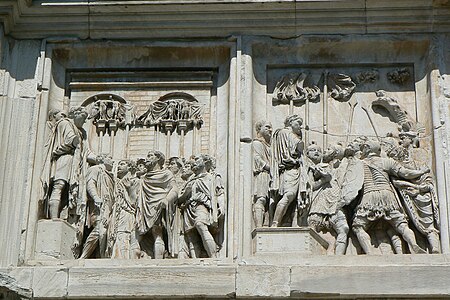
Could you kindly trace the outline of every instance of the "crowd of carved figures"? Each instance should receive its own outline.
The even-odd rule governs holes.
[[[315,142],[305,145],[302,137],[303,121],[301,117],[295,114],[287,117],[283,128],[273,131],[271,122],[265,121],[256,122],[256,137],[253,142],[254,173],[253,214],[255,226],[260,227],[308,226],[329,240],[332,235],[328,252],[342,255],[346,253],[350,233],[357,240],[363,253],[373,254],[369,229],[382,221],[394,253],[440,253],[438,200],[435,191],[435,181],[427,162],[428,154],[420,145],[420,138],[415,126],[405,120],[399,122],[399,136],[388,135],[382,138],[360,136],[346,143],[340,142],[323,149]],[[377,101],[394,101],[379,91]],[[424,240],[426,247],[418,245],[417,238]],[[391,107],[398,108],[395,101]]]
[[[225,196],[221,176],[215,172],[215,158],[205,154],[194,155],[188,158],[171,157],[167,159],[162,152],[149,149],[147,156],[139,159],[114,159],[108,154],[95,154],[89,148],[86,133],[83,127],[89,115],[85,107],[71,108],[68,116],[60,110],[50,110],[49,117],[52,129],[52,133],[47,144],[47,153],[41,179],[43,186],[41,198],[42,217],[50,219],[63,219],[76,228],[77,233],[72,247],[75,258],[176,258],[215,257],[222,246],[224,237]],[[121,105],[116,105],[111,101],[97,101],[92,107],[91,117],[95,125],[105,120],[119,120],[119,127],[126,120],[122,118]],[[180,118],[187,119],[192,105],[183,106],[173,111],[180,112]],[[156,121],[155,114],[147,113],[145,120]],[[170,111],[169,106],[160,107],[159,111]],[[198,120],[198,110],[195,106],[194,114]]]

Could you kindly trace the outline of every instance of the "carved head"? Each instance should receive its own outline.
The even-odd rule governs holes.
[[[409,131],[405,132],[403,131],[399,133],[400,143],[404,148],[408,148],[411,147],[418,148],[419,146],[418,132]]]
[[[49,121],[55,122],[55,123],[61,120],[62,119],[67,117],[65,113],[61,110],[57,109],[51,109],[48,114],[48,117]]]
[[[192,170],[196,175],[202,173],[206,172],[206,162],[208,159],[205,154],[201,154],[194,156],[192,160]]]
[[[215,158],[207,154],[203,154],[202,153],[205,164],[205,167],[207,172],[211,172],[215,170],[216,166],[216,162]]]
[[[323,154],[323,158],[324,162],[328,162],[333,160],[334,159],[341,160],[344,158],[344,154],[345,150],[342,144],[343,143],[338,143],[334,145],[331,145],[325,150]]]
[[[114,162],[111,155],[102,153],[104,154],[97,155],[97,161],[99,164],[103,164],[105,166],[106,170],[111,171],[113,167],[114,163]]]
[[[188,160],[184,162],[184,165],[181,171],[181,178],[186,181],[186,180],[190,179],[189,178],[193,173],[192,168],[192,164],[193,164],[192,160]]]
[[[263,137],[266,142],[270,143],[271,138],[272,134],[272,124],[268,121],[263,120],[261,121],[256,122],[255,127],[256,131],[258,136]]]
[[[138,159],[136,163],[136,175],[137,177],[141,177],[143,175],[147,172],[146,164],[146,160],[142,158],[140,159]]]
[[[311,159],[314,163],[320,163],[322,159],[323,156],[321,147],[318,145],[313,141],[308,147],[307,146],[306,153],[307,157]]]
[[[132,161],[125,159],[123,159],[119,161],[117,165],[117,171],[118,177],[121,177],[125,175],[129,172],[130,172],[133,167],[133,165]]]
[[[69,113],[69,118],[73,119],[74,123],[78,128],[82,128],[88,116],[88,114],[85,108],[81,106],[79,107],[74,107],[70,108]]]
[[[301,137],[302,133],[301,132],[303,121],[303,119],[298,115],[294,115],[296,114],[289,116],[285,119],[284,125],[285,123],[285,127],[291,127],[293,132],[297,135]]]
[[[176,174],[180,171],[183,166],[181,159],[177,157],[171,157],[170,159],[169,157],[168,166],[169,170],[175,175]]]
[[[156,166],[160,166],[158,167],[161,168],[164,166],[165,161],[165,157],[163,153],[159,151],[155,150],[152,150],[148,152],[146,159],[146,167],[148,171],[153,170]]]
[[[361,146],[362,157],[366,157],[370,155],[371,154],[376,156],[380,156],[381,152],[381,143],[378,141],[372,140],[368,140],[364,142],[363,142]]]

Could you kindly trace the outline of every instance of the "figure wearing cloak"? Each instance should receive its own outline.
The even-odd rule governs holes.
[[[157,151],[150,151],[147,157],[146,163],[147,169],[147,173],[141,177],[137,203],[136,222],[139,241],[141,242],[146,234],[151,232],[154,240],[154,248],[153,252],[154,258],[163,258],[166,250],[164,239],[164,231],[171,230],[167,223],[169,219],[167,207],[176,201],[178,191],[175,180],[172,172],[167,169],[163,169],[165,158],[161,152]]]
[[[188,237],[191,257],[199,257],[201,251],[198,246],[198,242],[196,238],[197,232],[200,236],[204,247],[209,257],[216,257],[217,246],[208,228],[218,216],[214,217],[213,203],[215,184],[214,179],[210,173],[206,172],[205,165],[205,159],[204,155],[199,155],[195,157],[192,168],[195,174],[186,184],[180,194],[179,199],[180,203],[185,203],[184,218],[184,230]]]
[[[110,157],[105,157],[102,164],[94,166],[89,168],[86,177],[87,195],[88,195],[86,215],[86,228],[92,228],[92,230],[87,237],[83,246],[83,250],[80,258],[89,258],[93,257],[95,251],[98,247],[100,257],[103,258],[107,257],[107,229],[109,224],[110,216],[114,203],[114,180],[113,175],[111,172],[113,163]]]
[[[47,150],[44,165],[41,174],[42,191],[40,198],[44,205],[45,218],[59,218],[62,206],[67,204],[70,210],[76,208],[76,215],[81,216],[85,200],[84,185],[85,172],[87,168],[87,160],[95,162],[95,156],[90,150],[87,144],[86,138],[86,134],[82,127],[87,117],[87,112],[81,107],[79,108],[72,108],[69,114],[70,119],[64,117],[58,118],[52,129],[52,134],[46,146]],[[69,192],[67,196],[63,195],[66,185]]]
[[[440,226],[439,217],[439,208],[435,188],[434,177],[430,172],[419,177],[408,180],[404,180],[400,178],[392,178],[393,184],[398,190],[405,209],[413,224],[420,233],[427,237],[430,247],[431,253],[439,253],[440,245],[439,230]],[[388,155],[399,161],[401,165],[407,168],[418,170],[426,166],[422,163],[427,157],[424,150],[419,148],[413,148],[411,136],[416,136],[411,133],[401,133],[403,148],[407,148],[406,155],[399,155],[403,152],[394,149]]]
[[[281,226],[282,220],[288,207],[294,200],[298,200],[298,207],[301,211],[306,208],[307,202],[306,194],[307,190],[307,172],[304,166],[303,159],[303,152],[304,144],[301,138],[302,135],[301,130],[302,120],[298,115],[293,115],[286,118],[285,123],[286,127],[275,131],[272,138],[272,153],[271,172],[273,183],[272,189],[277,191],[282,198],[277,204],[272,225],[274,227]]]

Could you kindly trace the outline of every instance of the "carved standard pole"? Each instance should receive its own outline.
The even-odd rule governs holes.
[[[327,82],[328,72],[329,71],[325,70],[324,74],[324,78],[323,97],[323,104],[322,102],[323,108],[323,147],[326,147],[328,143],[327,129],[328,117],[328,89]]]
[[[99,146],[99,153],[102,153],[103,149],[103,143],[104,131],[102,130],[100,131]]]
[[[310,108],[309,101],[309,97],[306,98],[305,109],[305,126],[304,124],[305,132],[305,145],[308,145],[309,143],[309,106]]]
[[[155,149],[159,149],[159,127],[157,123],[155,126]]]
[[[348,127],[347,130],[346,143],[348,143],[350,134],[351,134],[353,120],[355,107],[359,103],[355,100],[350,99],[350,100],[348,103],[350,107],[350,111]]]
[[[125,158],[128,159],[129,157],[129,152],[128,154],[129,146],[129,136],[130,126],[131,126],[130,124],[126,124],[125,129]]]
[[[113,130],[111,131],[110,132],[110,149],[109,154],[113,156],[114,152],[114,145],[115,135],[115,131]]]
[[[166,135],[166,157],[169,158],[170,156],[170,149],[171,135],[172,131],[170,130],[169,129]]]

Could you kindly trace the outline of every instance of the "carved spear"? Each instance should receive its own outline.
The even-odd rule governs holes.
[[[379,141],[380,141],[380,138],[377,131],[372,118],[369,112],[369,110],[366,103],[363,104],[365,105],[361,105],[362,108],[365,112],[368,117],[370,123],[376,136]]]

